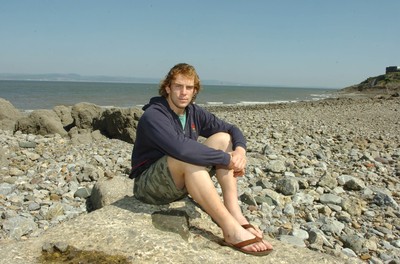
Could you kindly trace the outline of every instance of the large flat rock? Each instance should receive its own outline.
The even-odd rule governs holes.
[[[158,206],[146,205],[128,196],[112,204],[90,213],[78,217],[48,230],[39,237],[21,241],[0,241],[0,263],[40,263],[38,258],[41,254],[43,245],[47,242],[53,243],[64,242],[81,250],[100,251],[108,254],[125,256],[133,263],[310,263],[335,263],[340,264],[347,262],[343,259],[339,259],[332,256],[315,252],[305,248],[300,248],[274,240],[270,240],[275,249],[269,256],[260,257],[247,255],[220,244],[222,237],[220,230],[211,220],[208,216],[188,200],[175,203],[168,206]],[[189,216],[189,236],[185,237],[175,232],[162,231],[154,226],[152,222],[152,213],[159,211],[165,211],[171,209],[185,211]],[[353,264],[355,259],[350,260]]]

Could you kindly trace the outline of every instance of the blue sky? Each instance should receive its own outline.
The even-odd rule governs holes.
[[[400,0],[338,0],[334,1],[304,0],[264,0],[178,1],[174,0],[144,1],[72,1],[38,1],[0,0],[0,73],[42,74],[47,73],[75,73],[83,75],[99,75],[156,78],[162,78],[173,65],[184,61],[195,66],[201,79],[260,85],[276,85],[306,87],[323,87],[342,88],[362,81],[369,77],[383,74],[386,66],[400,65],[400,45],[399,22]]]

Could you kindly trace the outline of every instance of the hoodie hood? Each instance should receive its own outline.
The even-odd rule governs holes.
[[[176,115],[176,114],[170,107],[168,102],[166,98],[161,96],[156,96],[158,97],[152,97],[149,102],[149,103],[143,106],[142,109],[144,111],[152,106],[159,107],[166,109],[170,112]],[[186,108],[187,109],[191,109],[192,105],[193,104],[189,104]]]
[[[167,102],[166,98],[162,97],[163,96],[159,96],[157,97],[152,97],[149,102],[149,103],[143,106],[142,110],[144,110],[144,111],[152,105],[161,105],[166,107],[169,108],[168,102]]]

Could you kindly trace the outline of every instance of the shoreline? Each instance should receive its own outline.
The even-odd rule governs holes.
[[[218,108],[216,109],[223,108],[261,108],[262,106],[275,105],[279,105],[299,103],[313,102],[334,99],[338,97],[325,97],[320,99],[300,100],[277,101],[265,102],[241,102],[232,104],[230,103],[216,102],[197,104],[200,106],[207,109],[212,108]],[[129,108],[141,109],[146,104],[141,104],[133,106],[127,106],[121,107],[123,106],[103,105],[98,105],[90,102],[88,103],[93,104],[103,109],[131,109]],[[58,106],[72,107],[75,105],[57,105],[52,108],[27,109],[17,109],[23,113],[30,113],[36,110],[51,110]],[[76,103],[84,103],[84,101]],[[363,98],[365,97],[360,97]]]
[[[102,107],[118,107],[127,108],[139,106],[148,103],[150,98],[158,94],[158,85],[133,83],[131,84],[117,84],[99,83],[95,84],[83,83],[65,84],[61,82],[53,84],[37,82],[22,84],[17,83],[0,85],[2,93],[2,97],[12,102],[14,106],[22,111],[28,111],[38,109],[51,109],[58,105],[72,106],[77,103],[90,101],[90,102]],[[205,85],[199,96],[196,100],[198,104],[216,103],[221,102],[234,104],[239,103],[255,102],[259,101],[263,102],[287,101],[317,98],[323,97],[337,91],[329,88],[285,87],[280,88],[265,86],[235,86],[223,85],[219,86]]]
[[[288,101],[272,102],[248,104],[231,104],[209,105],[200,105],[205,108],[213,110],[222,111],[225,109],[245,109],[249,110],[272,109],[294,107],[305,105],[313,105],[324,104],[333,105],[347,101],[353,101],[357,102],[362,103],[368,102],[372,100],[377,100],[378,102],[381,98],[377,99],[367,94],[351,94],[341,95],[340,94],[327,98],[323,98],[316,100],[308,100]]]
[[[224,111],[224,109],[246,109],[250,110],[269,109],[275,109],[280,107],[284,107],[300,105],[317,103],[324,102],[331,103],[332,101],[345,100],[379,100],[374,98],[376,95],[373,96],[368,94],[355,94],[337,95],[330,97],[318,99],[306,100],[279,101],[267,102],[254,102],[238,103],[234,104],[224,103],[198,104],[200,106],[208,110],[213,111]],[[141,110],[144,104],[137,105],[128,107],[110,106],[97,105],[92,103],[89,103],[97,106],[104,110],[109,109],[139,109]],[[39,110],[53,110],[55,107],[64,106],[70,108],[75,105],[57,105],[57,106],[50,108],[31,109],[27,110],[23,109],[17,109],[22,113],[30,114],[34,111]],[[81,103],[87,103],[82,101]]]

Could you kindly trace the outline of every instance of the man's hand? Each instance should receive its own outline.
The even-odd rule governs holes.
[[[246,153],[245,149],[241,147],[237,147],[234,151],[230,153],[231,157],[231,160],[228,168],[233,170],[234,172],[234,177],[239,177],[244,175],[245,173],[245,169],[247,161],[246,157]]]

